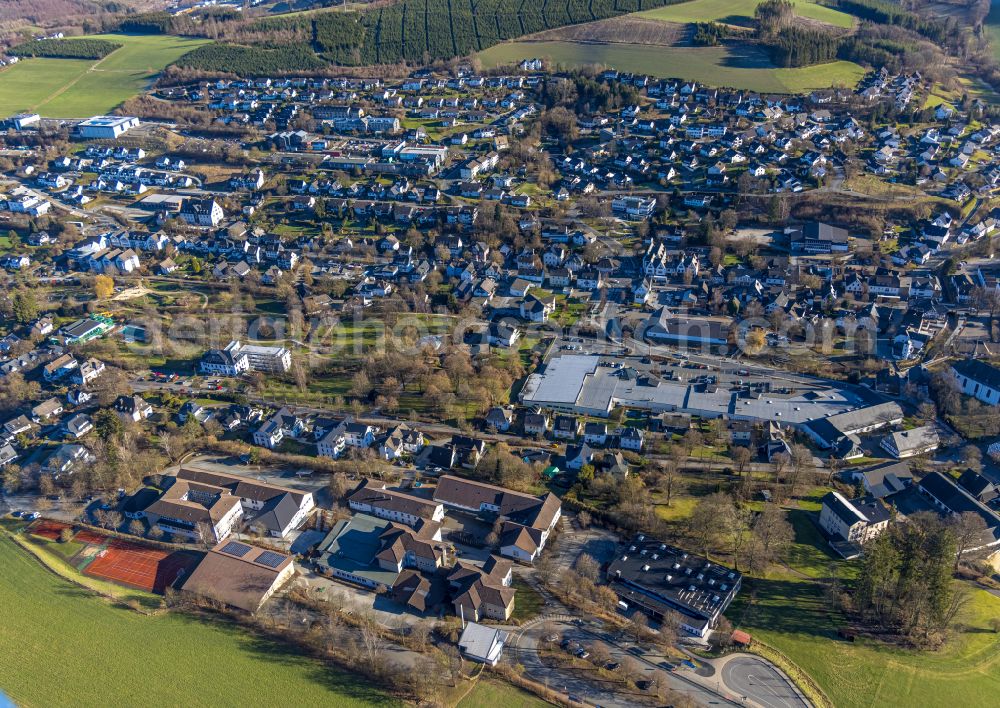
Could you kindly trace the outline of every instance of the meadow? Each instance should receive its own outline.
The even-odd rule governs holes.
[[[751,45],[719,47],[657,47],[623,44],[593,44],[563,41],[521,42],[499,44],[478,54],[479,58],[488,67],[513,63],[532,57],[548,57],[553,63],[569,66],[596,64],[611,66],[621,71],[645,73],[653,76],[698,81],[712,86],[737,88],[772,93],[795,93],[838,85],[855,86],[865,71],[853,62],[840,61],[800,68],[776,68],[762,51]]]
[[[993,2],[990,7],[990,11],[984,21],[983,26],[990,40],[994,56],[1000,61],[1000,2]]]
[[[19,706],[116,706],[148,704],[199,706],[233,705],[248,702],[264,705],[286,704],[292,695],[297,705],[369,706],[397,704],[393,699],[354,677],[297,654],[292,649],[219,622],[207,622],[173,612],[149,616],[115,606],[63,580],[48,571],[4,534],[0,534],[0,643],[5,661],[0,662],[0,687]]]
[[[134,35],[110,34],[89,37],[116,42],[123,46],[98,61],[69,59],[39,58],[26,59],[0,71],[0,104],[6,112],[32,111],[51,118],[80,118],[109,112],[125,100],[145,90],[162,69],[186,53],[204,44],[208,41],[164,35]]]
[[[749,588],[744,588],[744,596],[728,613],[738,627],[781,651],[806,672],[820,685],[838,708],[867,708],[879,705],[959,705],[971,708],[994,705],[1000,686],[1000,635],[988,627],[988,621],[1000,613],[1000,599],[982,590],[973,590],[972,600],[961,619],[968,628],[959,632],[943,650],[922,652],[887,647],[863,638],[852,642],[837,637],[838,617],[829,611],[829,602],[821,585],[790,573],[753,581],[751,590],[757,594],[752,609],[739,621]]]
[[[664,21],[680,23],[688,23],[713,21],[747,27],[751,26],[755,8],[760,0],[694,0],[662,7],[638,13],[638,16]],[[809,0],[792,0],[797,16],[847,29],[854,26],[855,18],[849,14],[816,3]]]
[[[832,606],[825,587],[833,568],[844,584],[855,580],[859,571],[858,561],[844,561],[831,552],[814,521],[828,487],[816,487],[785,507],[796,537],[779,564],[772,565],[764,576],[745,577],[743,589],[726,613],[732,624],[782,652],[814,679],[838,708],[871,708],[882,705],[959,705],[969,708],[994,705],[1000,682],[1000,634],[991,629],[990,620],[1000,614],[1000,598],[984,590],[971,588],[970,602],[962,612],[952,640],[942,650],[922,652],[895,648],[861,637],[852,642],[838,636],[838,629],[847,625],[844,615]],[[670,522],[679,522],[689,515],[697,501],[715,488],[694,476],[685,476],[671,506],[657,505],[657,514]]]
[[[785,556],[785,565],[773,567],[766,577],[750,579],[727,614],[735,626],[783,652],[821,686],[837,708],[870,708],[880,705],[960,705],[966,708],[994,705],[1000,686],[1000,635],[991,628],[988,621],[1000,614],[1000,598],[984,590],[970,588],[970,601],[961,614],[952,640],[939,651],[915,651],[891,647],[860,637],[852,642],[838,636],[837,631],[846,621],[840,612],[832,608],[823,582],[833,566],[844,581],[857,577],[857,562],[845,562],[832,555],[809,516],[818,510],[820,497],[826,490],[820,488],[788,513],[795,532],[795,542]]]

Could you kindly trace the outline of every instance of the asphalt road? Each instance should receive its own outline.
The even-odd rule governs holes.
[[[619,681],[598,678],[596,671],[579,669],[550,667],[543,663],[538,653],[538,646],[547,625],[562,638],[568,638],[588,647],[603,645],[611,659],[623,664],[627,661],[635,663],[643,679],[660,683],[676,693],[683,695],[698,705],[740,705],[737,701],[730,700],[684,676],[683,671],[671,672],[657,665],[665,658],[661,655],[630,651],[628,646],[609,641],[597,632],[565,620],[553,620],[547,623],[539,623],[529,627],[520,634],[506,653],[508,659],[521,663],[528,675],[553,689],[578,697],[584,704],[628,708],[639,705],[661,705],[652,691],[641,691],[637,689],[625,689]]]
[[[754,657],[740,656],[727,661],[721,670],[722,680],[725,686],[736,695],[744,696],[755,703],[768,708],[809,708],[809,705],[783,675],[767,663]]]

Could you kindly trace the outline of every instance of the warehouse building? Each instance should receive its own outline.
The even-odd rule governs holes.
[[[612,357],[582,354],[568,354],[551,359],[542,370],[528,376],[520,395],[522,404],[566,413],[606,418],[615,407],[622,406],[659,413],[677,412],[709,418],[726,417],[731,420],[773,421],[802,428],[815,427],[805,431],[826,448],[845,435],[873,430],[903,420],[899,406],[866,389],[808,377],[796,377],[785,372],[775,376],[759,370],[749,371],[690,369],[679,363],[645,363],[638,357]]]
[[[123,135],[129,130],[139,125],[139,119],[135,117],[121,116],[95,116],[79,123],[77,129],[79,136],[85,139],[115,139]]]

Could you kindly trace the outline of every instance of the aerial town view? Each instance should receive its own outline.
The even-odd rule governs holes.
[[[1000,0],[843,0],[8,0],[0,3],[0,708],[541,707],[988,708],[1000,705]]]

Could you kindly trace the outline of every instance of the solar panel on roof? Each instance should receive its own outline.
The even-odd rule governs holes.
[[[259,555],[255,561],[257,563],[268,567],[277,568],[285,559],[287,557],[281,554],[269,551],[265,551]]]
[[[251,551],[251,546],[233,541],[226,544],[220,551],[223,553],[241,558]]]

